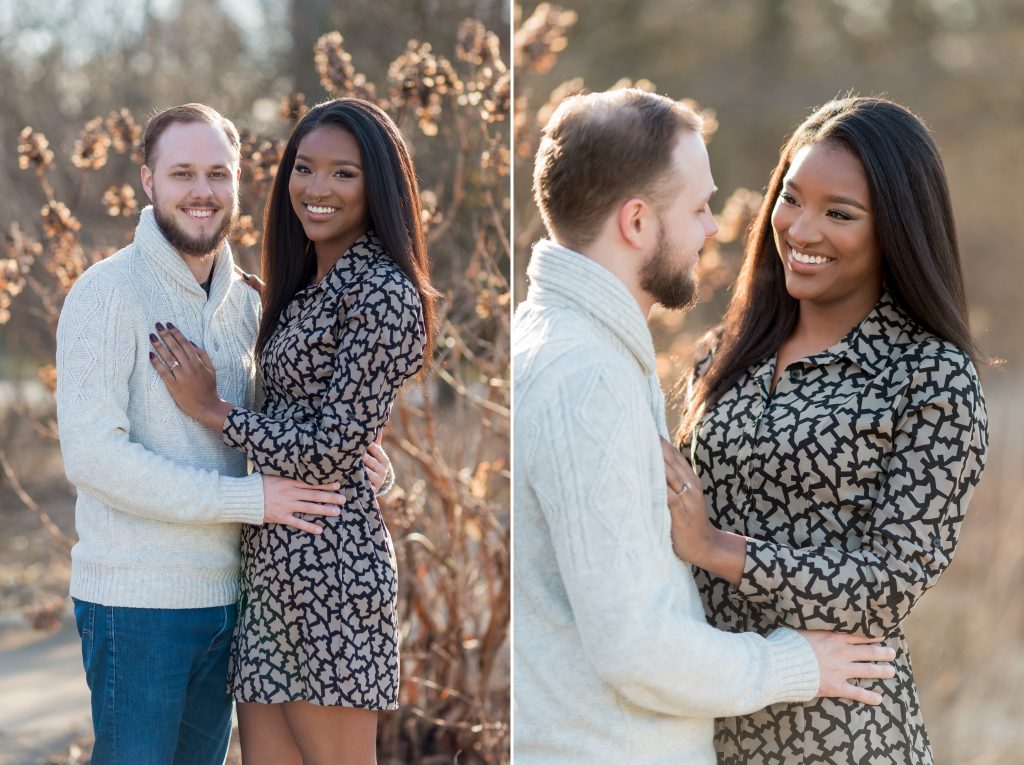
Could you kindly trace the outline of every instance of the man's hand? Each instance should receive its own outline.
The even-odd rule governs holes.
[[[800,630],[800,634],[809,641],[818,661],[820,676],[820,682],[817,697],[843,698],[869,705],[879,705],[883,700],[881,694],[850,684],[850,679],[892,679],[895,675],[895,667],[890,663],[896,659],[896,650],[881,643],[882,638],[872,638],[832,632]]]
[[[378,441],[373,441],[362,459],[371,487],[376,495],[387,479],[388,470],[391,464],[388,456]]]
[[[333,517],[340,515],[340,506],[346,502],[345,496],[337,491],[341,485],[336,482],[319,486],[312,486],[303,482],[278,476],[262,475],[264,498],[264,523],[285,525],[314,534],[322,534],[323,527],[295,516],[300,515],[315,515]]]

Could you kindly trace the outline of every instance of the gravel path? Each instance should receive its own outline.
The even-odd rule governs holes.
[[[70,741],[92,729],[88,690],[81,662],[80,644],[72,614],[68,614],[57,632],[45,633],[32,630],[19,613],[2,613],[0,617],[0,748],[0,765],[41,765],[52,754],[66,747]]]

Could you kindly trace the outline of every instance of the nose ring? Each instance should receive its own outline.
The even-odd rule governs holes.
[[[314,196],[314,200],[317,204],[320,202],[321,198],[320,196]]]

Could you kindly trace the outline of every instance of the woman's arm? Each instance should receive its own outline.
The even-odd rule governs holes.
[[[686,496],[686,524],[675,520],[673,526],[682,533],[695,528],[681,548],[688,561],[731,581],[740,597],[776,609],[785,624],[798,628],[831,629],[877,635],[888,634],[902,622],[921,595],[936,582],[953,557],[963,516],[983,470],[987,441],[987,421],[983,397],[973,367],[949,365],[948,359],[917,372],[909,387],[907,405],[897,425],[886,478],[871,512],[871,526],[860,549],[849,551],[825,545],[796,548],[774,542],[703,530],[691,497]]]
[[[339,327],[333,376],[315,417],[305,422],[277,419],[235,407],[228,415],[224,425],[224,439],[227,444],[244,451],[261,472],[276,473],[314,482],[340,476],[355,466],[386,423],[394,400],[402,383],[423,365],[424,334],[421,305],[417,291],[403,276],[397,274],[392,278],[367,280],[346,308],[344,319]]]
[[[153,361],[179,406],[207,426],[223,430],[225,443],[246,453],[260,472],[283,475],[314,483],[332,480],[354,467],[385,424],[398,389],[405,380],[417,372],[423,364],[424,335],[421,304],[415,288],[400,274],[390,278],[368,280],[351,299],[338,329],[337,349],[331,381],[315,417],[305,422],[277,419],[225,403],[217,394],[211,365],[204,364],[205,354],[183,338],[172,328],[159,337],[175,351],[169,362],[160,357]],[[181,365],[170,370],[175,360]]]

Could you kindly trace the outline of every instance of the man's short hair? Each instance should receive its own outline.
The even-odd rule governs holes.
[[[233,152],[236,163],[240,158],[240,141],[239,134],[234,124],[214,109],[206,105],[198,103],[191,103],[183,105],[167,108],[154,115],[147,124],[143,136],[143,164],[152,169],[156,158],[155,150],[160,137],[170,125],[177,123],[207,123],[222,130],[227,138]]]
[[[703,125],[701,117],[686,105],[636,88],[570,96],[559,105],[545,127],[536,158],[534,173],[534,196],[548,231],[563,244],[577,250],[593,242],[609,212],[619,203],[633,197],[649,198],[655,205],[662,202],[659,195],[672,164],[672,153],[681,134],[686,131],[701,132]]]

